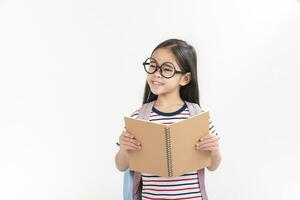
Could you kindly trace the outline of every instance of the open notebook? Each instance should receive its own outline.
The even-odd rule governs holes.
[[[137,140],[142,142],[142,150],[137,150],[129,151],[129,169],[136,171],[148,173],[165,177],[174,177],[209,166],[211,161],[210,155],[210,151],[198,151],[195,146],[199,139],[205,136],[209,133],[209,112],[204,112],[189,118],[169,125],[161,124],[129,117],[124,117],[126,129],[126,131],[134,135]]]

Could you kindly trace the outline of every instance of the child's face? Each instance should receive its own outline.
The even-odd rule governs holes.
[[[156,95],[162,95],[174,93],[178,92],[179,94],[180,87],[185,85],[189,82],[191,78],[190,73],[184,74],[176,74],[171,78],[168,79],[163,77],[160,73],[158,69],[155,73],[147,75],[147,81],[151,90],[152,93]],[[178,65],[174,56],[170,50],[163,48],[159,49],[158,49],[153,52],[152,57],[153,58],[157,61],[158,65],[160,65],[165,62],[170,62],[174,65],[176,70],[181,71],[182,71]]]

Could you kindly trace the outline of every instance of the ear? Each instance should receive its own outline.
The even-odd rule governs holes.
[[[182,78],[181,77],[180,85],[183,86],[187,85],[190,81],[191,81],[192,77],[190,72],[189,72],[185,74],[184,74]]]

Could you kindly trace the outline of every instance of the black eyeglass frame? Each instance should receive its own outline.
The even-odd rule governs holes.
[[[158,63],[154,58],[150,57],[146,59],[143,63],[144,69],[147,72],[145,73],[151,74],[155,73],[158,69],[158,67],[160,71],[159,71],[160,73],[163,77],[168,79],[173,77],[176,74],[186,74],[186,72],[182,71],[180,71],[176,70],[176,69],[173,63],[169,62],[168,61],[163,63],[160,66]],[[168,77],[164,76],[162,72],[162,66],[167,63],[172,65],[171,66],[174,68],[174,72],[172,76]],[[151,59],[154,61],[156,65],[156,69],[151,73],[146,70],[146,66],[147,62],[148,59],[152,60]]]

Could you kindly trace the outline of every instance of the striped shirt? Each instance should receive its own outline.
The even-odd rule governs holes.
[[[177,177],[172,178],[168,178],[162,177],[147,173],[141,173],[142,177],[142,200],[163,199],[178,199],[201,200],[202,198],[198,180],[197,171],[193,171]],[[153,107],[151,112],[149,121],[162,124],[171,124],[188,118],[190,115],[186,102],[181,108],[174,112],[168,113],[162,112]],[[209,132],[217,135],[217,134],[211,120],[210,119],[210,123]],[[135,110],[131,116],[137,118],[139,110]]]

